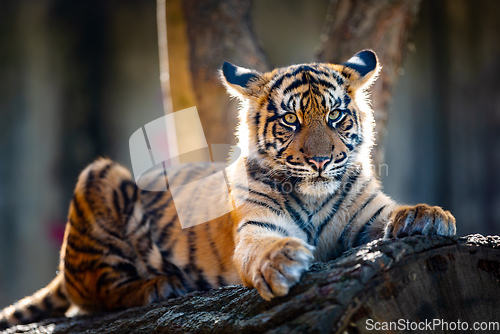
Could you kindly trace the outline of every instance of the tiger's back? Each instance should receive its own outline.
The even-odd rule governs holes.
[[[227,284],[239,283],[238,278],[232,266],[232,254],[226,250],[234,248],[230,215],[187,229],[182,229],[170,191],[151,192],[138,189],[127,170],[111,161],[102,159],[89,166],[80,176],[70,210],[62,259],[67,293],[71,300],[84,309],[90,311],[98,309],[105,310],[142,305],[154,301],[184,294],[193,290],[205,290]],[[173,178],[208,176],[211,170],[208,164],[186,165],[175,172]]]

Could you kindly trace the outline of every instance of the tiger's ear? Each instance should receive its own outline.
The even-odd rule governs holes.
[[[240,97],[247,97],[255,94],[258,90],[260,84],[261,74],[257,71],[237,66],[232,64],[228,62],[224,62],[221,73],[221,78],[227,89],[230,94]]]
[[[349,80],[350,86],[356,89],[370,86],[377,78],[381,68],[377,56],[374,51],[366,49],[359,52],[352,57],[346,62],[342,64],[347,70],[345,74],[343,70],[343,75]],[[356,75],[350,75],[350,71],[354,71]]]

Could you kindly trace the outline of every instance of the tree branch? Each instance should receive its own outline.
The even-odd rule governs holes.
[[[5,333],[46,333],[82,333],[88,331],[107,333],[139,332],[150,333],[179,333],[192,332],[245,333],[268,332],[279,333],[334,332],[342,331],[366,333],[366,320],[383,321],[397,321],[401,319],[420,321],[438,319],[467,322],[471,326],[474,321],[497,321],[500,310],[499,286],[500,272],[500,237],[484,237],[477,234],[462,238],[418,236],[395,240],[379,240],[350,251],[337,260],[326,263],[316,263],[287,296],[268,301],[262,299],[255,290],[241,286],[229,286],[203,293],[197,292],[165,302],[108,314],[48,320],[42,323],[13,327]]]

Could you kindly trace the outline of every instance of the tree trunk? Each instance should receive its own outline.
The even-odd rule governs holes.
[[[251,0],[185,0],[183,4],[184,17],[187,33],[192,87],[196,97],[196,104],[208,144],[235,144],[234,132],[237,122],[237,113],[238,107],[236,101],[230,101],[220,81],[219,74],[223,61],[229,61],[241,66],[252,68],[261,71],[268,71],[267,60],[259,45],[251,27],[250,16]],[[175,86],[175,77],[172,77],[172,86]],[[177,64],[171,63],[171,69]],[[170,6],[167,2],[167,11]]]
[[[321,38],[323,42],[319,49],[317,57],[319,61],[338,63],[346,60],[360,50],[370,48],[376,52],[383,67],[380,77],[372,89],[373,105],[375,111],[376,129],[376,146],[373,153],[373,160],[376,167],[383,163],[383,144],[386,133],[386,128],[388,116],[388,109],[394,85],[400,73],[405,54],[409,46],[409,41],[416,19],[421,0],[403,0],[399,1],[389,0],[372,1],[368,0],[331,0],[326,20],[324,32]]]
[[[348,333],[386,333],[387,331],[368,330],[371,322],[396,321],[402,318],[404,323],[413,326],[411,322],[441,320],[449,323],[459,321],[471,330],[474,322],[497,321],[500,310],[500,236],[484,237],[479,234],[465,237],[418,236],[395,240],[380,240],[350,251],[337,260],[326,263],[316,263],[287,296],[275,299],[269,302],[262,299],[254,289],[241,286],[230,286],[206,292],[197,292],[165,302],[108,314],[70,318],[51,319],[42,323],[10,328],[6,333],[21,332],[81,333],[85,332],[116,333],[132,332],[139,333],[237,333],[271,332],[276,333],[339,332]],[[450,328],[435,327],[433,333],[453,332]],[[393,331],[410,331],[410,327]]]

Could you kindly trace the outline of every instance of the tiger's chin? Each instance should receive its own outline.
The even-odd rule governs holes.
[[[297,186],[297,190],[301,193],[308,196],[321,197],[327,195],[333,194],[339,189],[341,185],[341,181],[337,180],[333,178],[319,177],[310,178],[304,179]]]

